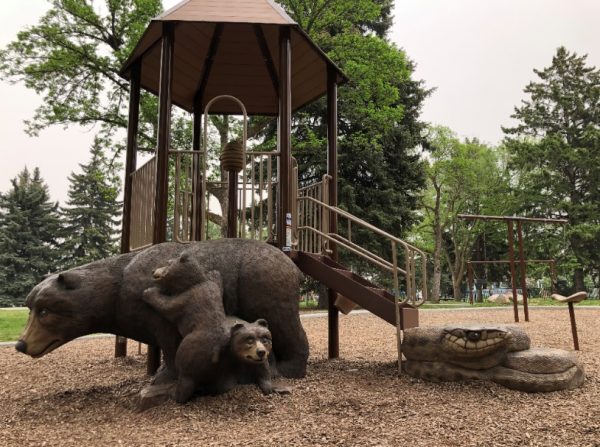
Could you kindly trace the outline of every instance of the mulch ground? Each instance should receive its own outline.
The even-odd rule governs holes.
[[[142,413],[136,411],[137,392],[149,381],[145,374],[145,355],[137,355],[137,343],[130,343],[131,356],[124,359],[112,359],[114,341],[111,337],[73,342],[37,361],[17,353],[10,347],[0,347],[0,446],[190,446],[399,446],[600,446],[600,309],[576,309],[581,349],[579,356],[585,367],[587,377],[584,386],[578,390],[540,394],[530,394],[509,390],[495,384],[482,382],[433,384],[398,375],[395,360],[395,328],[368,314],[343,316],[340,321],[341,357],[335,361],[327,361],[327,318],[308,318],[303,320],[312,351],[306,379],[292,381],[292,395],[263,396],[255,386],[241,386],[223,396],[198,398],[183,406],[170,402]],[[567,307],[550,310],[531,309],[531,323],[520,323],[531,336],[533,346],[572,349]],[[465,322],[511,323],[513,310],[507,310],[424,311],[420,314],[422,326]]]

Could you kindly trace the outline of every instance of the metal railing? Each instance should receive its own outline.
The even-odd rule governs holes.
[[[328,201],[328,196],[330,176],[324,175],[322,181],[298,190],[296,215],[294,232],[297,249],[304,252],[327,254],[331,252],[330,245],[334,244],[347,250],[379,268],[392,274],[392,278],[395,295],[401,299],[400,304],[409,303],[414,306],[421,306],[427,299],[426,253],[418,248],[337,207],[329,206]],[[358,227],[367,230],[381,237],[390,244],[391,259],[387,260],[381,256],[355,243],[352,236],[353,229]],[[328,225],[332,215],[337,216],[338,222],[346,220],[346,236],[336,233],[331,233]],[[399,288],[399,275],[405,277],[405,295],[402,299]],[[399,249],[404,252],[404,269],[398,265]],[[421,275],[419,285],[417,283],[418,269]],[[417,296],[420,290],[421,296]]]
[[[276,170],[279,152],[273,151],[246,151],[245,156],[246,161],[245,168],[238,174],[237,211],[237,237],[271,242],[275,240],[275,198],[278,188],[278,182]],[[228,189],[228,181],[207,181],[207,189]],[[209,209],[209,198],[207,194],[205,209]],[[207,234],[208,228],[206,227],[203,234]]]
[[[153,212],[154,208],[155,183],[156,171],[156,158],[153,157],[141,167],[131,174],[132,186],[131,216],[130,225],[130,237],[129,246],[130,250],[137,250],[152,245],[153,238],[154,218]]]

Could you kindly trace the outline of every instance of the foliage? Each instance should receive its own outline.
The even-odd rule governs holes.
[[[507,136],[505,140],[506,149],[509,155],[509,166],[516,174],[518,181],[518,201],[521,205],[519,211],[530,216],[557,217],[570,219],[566,237],[571,251],[563,259],[571,264],[574,271],[574,285],[579,290],[583,289],[583,278],[586,271],[591,273],[600,271],[600,208],[600,70],[586,65],[586,56],[579,56],[562,47],[557,50],[550,67],[534,71],[539,79],[528,84],[524,91],[530,97],[514,110],[512,117],[519,121],[515,127],[503,129]]]
[[[66,206],[61,209],[64,240],[63,245],[64,250],[63,269],[69,268],[111,256],[118,252],[118,246],[117,242],[120,234],[117,230],[122,206],[117,199],[120,190],[116,186],[119,182],[114,170],[114,166],[110,166],[103,152],[101,144],[97,139],[91,150],[91,160],[86,164],[80,164],[81,174],[72,173],[69,178],[70,184]]]
[[[427,170],[428,187],[422,202],[425,218],[420,230],[422,237],[429,241],[429,245],[433,252],[432,300],[439,300],[442,267],[444,260],[452,277],[453,292],[455,299],[460,299],[461,294],[460,289],[467,262],[473,250],[476,237],[482,226],[479,222],[469,223],[457,218],[458,214],[504,214],[506,210],[508,191],[508,183],[503,174],[496,151],[476,140],[460,141],[457,136],[445,127],[431,127],[428,136],[428,146],[431,152],[427,156],[429,163]]]
[[[28,134],[36,135],[44,128],[58,124],[66,127],[73,124],[88,126],[99,125],[101,134],[106,141],[118,130],[127,127],[126,110],[129,86],[119,75],[120,68],[139,39],[149,21],[162,10],[161,0],[106,0],[99,2],[88,0],[50,0],[51,7],[38,24],[19,32],[16,39],[0,52],[0,73],[3,78],[15,82],[22,82],[42,97],[42,102],[32,119],[26,122]],[[144,93],[142,100],[140,129],[141,145],[149,145],[155,140],[156,98]]]
[[[415,148],[422,142],[421,132],[425,125],[419,120],[420,106],[430,92],[423,88],[422,82],[412,79],[413,65],[404,52],[385,40],[391,22],[390,1],[363,0],[352,2],[345,0],[315,1],[280,1],[291,15],[327,53],[349,78],[349,83],[340,87],[338,96],[339,130],[338,148],[339,158],[339,196],[340,206],[372,224],[400,237],[414,223],[418,192],[424,185],[423,167]],[[319,180],[326,171],[327,138],[326,119],[326,100],[322,99],[295,113],[293,121],[293,140],[294,156],[299,162],[301,185],[306,185]],[[390,258],[390,248],[371,234],[359,232],[353,235],[353,241]],[[359,271],[373,271],[370,266],[357,259],[343,259]]]
[[[54,270],[58,258],[57,237],[59,230],[58,204],[50,202],[47,186],[43,181],[37,168],[33,171],[33,175],[25,168],[12,182],[12,189],[0,196],[0,306],[9,306],[22,305],[26,295],[41,279],[44,275]]]

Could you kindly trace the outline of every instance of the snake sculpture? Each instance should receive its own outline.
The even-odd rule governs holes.
[[[478,379],[489,380],[512,389],[528,392],[546,392],[576,388],[582,385],[584,378],[584,371],[574,352],[548,348],[530,348],[530,340],[527,334],[517,326],[490,326],[458,325],[442,327],[419,327],[406,330],[402,346],[402,350],[407,360],[404,364],[406,372],[411,376],[429,381],[458,381]]]

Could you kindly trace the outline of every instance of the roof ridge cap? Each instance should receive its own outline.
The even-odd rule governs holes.
[[[266,0],[266,1],[284,20],[288,21],[290,25],[297,25],[297,21],[296,23],[279,4],[272,0]]]
[[[178,10],[182,7],[184,6],[192,0],[183,0],[179,3],[178,3],[169,9],[165,11],[153,19],[154,20],[158,20],[156,21],[163,19],[169,15],[170,15]]]

